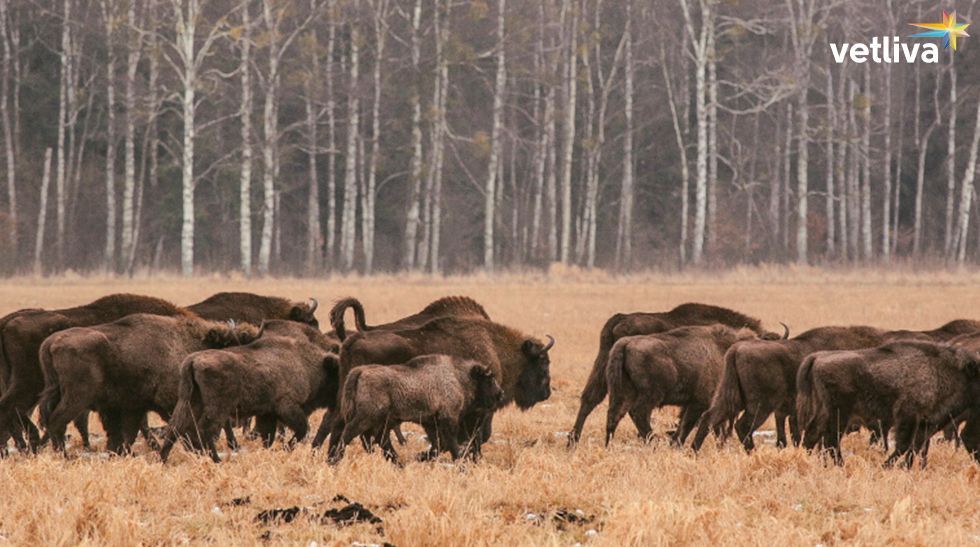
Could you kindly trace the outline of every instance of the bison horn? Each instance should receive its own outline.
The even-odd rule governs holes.
[[[546,337],[549,341],[547,345],[545,345],[541,351],[541,353],[544,353],[548,351],[553,347],[555,343],[555,339],[550,335],[545,335]]]
[[[315,298],[311,297],[310,300],[309,305],[310,309],[310,313],[314,313],[316,310],[318,306],[318,302]]]
[[[785,324],[786,323],[780,322],[784,329],[784,334],[782,337],[783,341],[789,338],[790,330],[790,328]]]

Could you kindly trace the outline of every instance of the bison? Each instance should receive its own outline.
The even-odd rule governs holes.
[[[628,411],[635,419],[642,417],[638,432],[642,438],[649,438],[652,432],[649,423],[651,411],[665,405],[681,406],[680,423],[671,440],[680,446],[709,405],[719,377],[725,351],[737,341],[755,338],[757,333],[750,329],[735,329],[722,325],[682,327],[658,334],[626,337],[617,341],[610,352],[606,375],[610,401],[607,417],[605,442],[608,447],[618,424]]]
[[[777,446],[787,445],[786,422],[788,417],[793,441],[799,443],[799,430],[795,414],[796,374],[800,363],[807,354],[821,350],[846,349],[859,349],[877,346],[885,342],[886,333],[873,327],[861,326],[840,327],[833,326],[811,329],[791,339],[774,341],[756,340],[741,342],[732,346],[726,353],[724,368],[710,406],[696,433],[692,446],[695,451],[699,450],[709,431],[719,428],[722,424],[735,422],[735,430],[746,451],[754,448],[753,434],[772,413],[776,414]]]
[[[464,296],[447,296],[433,301],[417,313],[386,324],[371,326],[366,324],[365,312],[362,304],[358,299],[351,297],[344,298],[336,302],[330,313],[331,326],[340,342],[344,341],[348,335],[344,319],[347,309],[353,310],[356,326],[359,332],[416,328],[435,318],[448,316],[473,318],[491,320],[483,306],[471,298]],[[329,410],[323,417],[313,442],[314,447],[321,446],[329,432],[330,416]],[[405,440],[399,428],[393,429],[400,442],[404,444]]]
[[[433,455],[447,450],[455,461],[461,454],[458,442],[461,426],[465,418],[490,413],[500,405],[505,395],[491,369],[472,360],[455,358],[443,355],[426,355],[412,359],[403,365],[365,365],[351,371],[344,384],[341,411],[345,424],[339,444],[331,456],[331,462],[337,462],[343,456],[344,448],[356,437],[366,435],[383,446],[384,456],[397,463],[397,454],[390,442],[387,432],[393,425],[402,422],[413,422],[423,426],[432,445]]]
[[[605,323],[600,334],[599,349],[585,387],[582,392],[580,404],[575,423],[569,435],[569,446],[574,445],[580,439],[583,427],[588,416],[607,394],[606,369],[610,351],[616,341],[627,336],[644,335],[664,332],[683,326],[703,326],[715,324],[722,324],[736,329],[747,328],[763,338],[779,339],[779,335],[768,333],[763,329],[760,320],[726,308],[697,303],[687,303],[678,306],[668,312],[646,313],[615,314]],[[640,413],[631,416],[639,431],[649,419]]]
[[[9,371],[9,380],[0,400],[0,447],[11,434],[18,438],[24,429],[28,433],[32,450],[37,447],[39,439],[37,430],[28,417],[36,404],[44,387],[44,379],[38,360],[38,351],[42,342],[51,334],[72,327],[85,327],[111,322],[131,314],[144,313],[165,316],[180,316],[190,313],[205,319],[224,321],[231,319],[258,325],[262,319],[290,319],[316,326],[316,299],[311,299],[309,303],[299,303],[276,297],[259,296],[247,293],[219,293],[201,302],[183,309],[159,298],[128,294],[117,294],[104,297],[84,306],[57,310],[20,310],[0,319],[0,371]],[[87,413],[80,415],[80,429],[84,446],[88,446],[87,428]]]
[[[921,465],[925,466],[930,436],[962,413],[976,408],[980,399],[980,355],[952,345],[918,341],[900,341],[865,350],[816,352],[806,357],[799,368],[797,380],[797,412],[805,431],[804,448],[811,449],[821,442],[838,464],[842,463],[840,440],[844,427],[856,419],[864,423],[894,423],[896,430],[895,448],[884,464],[891,465],[903,457],[905,466],[910,466],[916,454],[920,455]]]
[[[484,319],[457,317],[443,317],[432,320],[417,328],[360,332],[347,338],[341,347],[339,381],[343,386],[349,372],[357,367],[369,364],[393,365],[402,364],[417,356],[429,354],[443,354],[465,359],[472,359],[490,368],[505,393],[502,405],[514,402],[523,411],[551,397],[549,352],[555,341],[550,337],[547,345],[512,328]],[[345,424],[343,418],[331,413],[330,426],[330,454],[334,453],[341,440],[341,434]],[[490,433],[490,419],[478,425],[464,426],[463,430],[480,430],[480,438],[472,446],[477,452]]]
[[[350,297],[339,300],[330,311],[330,321],[336,335],[341,342],[346,339],[347,333],[344,318],[347,309],[353,309],[355,321],[358,331],[363,332],[379,330],[393,330],[418,327],[435,318],[447,316],[470,317],[490,320],[489,316],[481,304],[468,297],[462,296],[451,296],[441,298],[431,303],[417,313],[383,325],[370,326],[366,324],[365,314],[363,306],[358,299]]]
[[[64,451],[64,429],[72,419],[90,410],[98,410],[108,438],[108,450],[118,453],[128,452],[147,413],[152,410],[167,420],[177,402],[180,363],[192,352],[249,343],[258,335],[258,329],[246,323],[236,325],[206,321],[190,314],[173,317],[135,313],[111,323],[90,327],[76,327],[56,333],[43,342],[39,354],[45,381],[40,417],[56,449]]]
[[[165,462],[178,437],[184,437],[196,450],[206,446],[214,462],[221,462],[213,441],[221,427],[235,415],[257,416],[256,427],[266,447],[272,446],[277,422],[282,422],[295,433],[290,444],[302,440],[308,431],[308,415],[316,409],[336,405],[338,359],[334,352],[334,340],[309,326],[289,321],[276,320],[263,323],[259,337],[247,345],[196,352],[188,356],[180,366],[178,398],[170,423],[171,431],[161,451],[161,458]]]

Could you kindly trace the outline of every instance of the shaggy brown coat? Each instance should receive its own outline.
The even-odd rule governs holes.
[[[190,354],[180,366],[180,379],[177,403],[170,423],[172,430],[161,452],[164,462],[178,437],[186,438],[195,449],[206,447],[214,462],[221,462],[213,441],[223,426],[233,416],[257,416],[257,430],[268,448],[275,437],[275,425],[279,420],[294,432],[292,443],[302,440],[308,431],[308,417],[315,409],[336,405],[338,357],[332,352],[333,340],[311,327],[293,321],[264,322],[259,338],[246,345],[198,352]]]
[[[488,367],[503,389],[505,396],[502,404],[515,402],[523,411],[551,397],[549,351],[554,341],[546,345],[512,328],[483,319],[452,317],[443,317],[431,321],[417,328],[361,332],[347,338],[341,347],[339,381],[343,386],[349,372],[357,367],[369,364],[395,365],[404,363],[415,357],[430,354],[443,354],[476,361]],[[344,427],[343,418],[331,413],[330,426],[330,442],[331,454],[335,450]],[[489,420],[486,425],[480,425],[482,442],[490,436]],[[324,439],[318,434],[314,447]],[[480,441],[472,446],[479,451]]]
[[[265,320],[276,319],[288,320],[306,324],[319,329],[319,323],[315,315],[318,305],[317,299],[310,298],[308,302],[295,302],[281,297],[264,296],[241,292],[220,292],[201,302],[186,307],[189,311],[205,319],[220,320],[230,320],[259,325]]]
[[[719,378],[725,352],[735,342],[757,337],[751,329],[734,329],[721,325],[683,327],[659,334],[627,337],[616,342],[611,350],[606,372],[610,399],[606,427],[606,445],[611,440],[618,424],[628,411],[643,417],[639,434],[646,439],[652,434],[649,422],[651,410],[666,405],[675,405],[681,407],[680,425],[671,438],[677,444],[682,444],[709,404]]]
[[[421,425],[432,443],[434,455],[447,450],[455,460],[460,457],[459,428],[465,417],[492,412],[503,400],[503,391],[489,368],[472,360],[456,358],[444,355],[427,355],[412,359],[403,365],[365,365],[351,371],[344,385],[341,412],[345,422],[341,441],[331,458],[334,463],[343,457],[344,448],[355,438],[366,434],[382,444],[386,457],[397,462],[397,456],[386,432],[393,423],[412,422]]]
[[[642,312],[626,314],[615,314],[607,320],[600,334],[599,349],[585,387],[580,398],[580,404],[575,423],[569,435],[569,444],[572,445],[579,440],[586,420],[595,407],[600,404],[607,394],[606,367],[612,347],[616,341],[624,337],[660,333],[684,326],[705,326],[715,324],[721,324],[736,329],[747,328],[763,338],[780,339],[779,335],[768,333],[763,329],[760,320],[726,308],[697,303],[685,303],[667,312],[649,313]],[[638,414],[631,417],[639,430],[646,421],[646,417]]]
[[[108,438],[108,450],[118,453],[128,452],[147,412],[154,411],[167,420],[177,402],[180,363],[190,353],[252,342],[259,330],[246,322],[237,326],[203,320],[192,316],[170,317],[137,313],[114,322],[92,327],[75,327],[52,335],[41,346],[40,359],[46,385],[41,402],[41,422],[46,428],[56,449],[64,450],[64,429],[72,419],[89,410],[98,410]]]
[[[188,313],[171,303],[154,297],[129,294],[114,294],[99,299],[86,305],[49,311],[34,309],[16,311],[0,319],[0,370],[5,378],[6,388],[0,398],[0,448],[12,436],[19,441],[23,432],[28,434],[32,450],[37,447],[39,440],[38,432],[29,417],[37,403],[44,386],[44,378],[38,362],[38,350],[42,342],[53,333],[72,327],[96,325],[112,321],[134,313],[148,313],[169,316],[179,316]],[[77,423],[84,445],[88,447],[87,415]]]
[[[820,443],[829,450],[837,463],[842,463],[840,440],[845,426],[856,419],[864,423],[894,423],[896,427],[895,449],[886,462],[889,466],[903,456],[905,465],[911,464],[915,454],[919,454],[924,467],[930,436],[965,411],[975,409],[980,401],[980,357],[973,352],[946,344],[917,341],[899,341],[866,350],[817,352],[806,357],[800,367],[797,380],[798,390],[797,411],[805,430],[804,446],[810,450]]]
[[[719,429],[723,423],[734,423],[738,437],[747,451],[754,449],[753,434],[772,413],[776,414],[777,446],[787,445],[786,422],[788,418],[793,441],[799,444],[799,430],[795,413],[796,377],[800,362],[809,353],[822,350],[859,349],[877,346],[885,342],[886,333],[873,327],[861,326],[840,327],[832,326],[809,330],[791,339],[775,341],[759,340],[741,342],[732,346],[725,355],[725,364],[720,381],[712,398],[711,406],[700,424],[692,445],[695,451],[699,450],[709,431]]]
[[[371,331],[380,329],[391,330],[410,328],[416,328],[435,318],[447,316],[479,318],[489,320],[490,318],[483,306],[471,298],[464,296],[450,296],[441,298],[431,303],[417,313],[386,324],[371,326],[367,325],[363,306],[357,298],[349,297],[339,300],[331,310],[330,317],[331,325],[338,339],[342,342],[347,338],[347,332],[344,318],[347,309],[353,309],[356,327],[361,332]]]

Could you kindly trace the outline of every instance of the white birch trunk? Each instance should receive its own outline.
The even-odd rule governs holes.
[[[307,206],[306,269],[307,275],[312,275],[321,268],[321,251],[322,233],[320,223],[320,198],[317,157],[319,152],[318,133],[318,115],[316,111],[315,96],[319,79],[319,46],[316,28],[310,30],[310,44],[308,44],[311,54],[310,60],[311,64],[310,73],[307,78],[305,100],[307,135],[308,181]],[[318,9],[316,0],[310,0],[310,10],[313,14]]]
[[[828,66],[825,91],[827,116],[826,127],[826,161],[825,165],[826,187],[826,207],[825,211],[826,225],[826,255],[829,259],[836,254],[836,238],[835,199],[835,172],[836,168],[835,153],[835,143],[837,124],[834,96],[833,77],[832,69]]]
[[[116,254],[116,216],[117,212],[115,175],[116,163],[115,92],[115,68],[116,56],[114,47],[115,7],[115,0],[101,0],[102,11],[105,27],[107,56],[106,69],[106,116],[107,122],[105,182],[106,200],[106,223],[104,261],[103,267],[106,272],[111,271],[115,268]]]
[[[128,41],[127,64],[124,101],[126,110],[125,119],[124,166],[124,185],[122,211],[121,256],[123,268],[128,268],[133,251],[134,235],[134,204],[136,189],[135,124],[138,115],[136,101],[136,83],[137,71],[142,49],[142,36],[136,27],[143,26],[137,21],[136,2],[131,1],[127,12],[128,32],[131,36]]]
[[[563,264],[569,264],[571,245],[572,215],[572,193],[571,189],[572,179],[573,156],[575,136],[575,123],[578,67],[578,48],[577,44],[578,24],[581,11],[572,0],[565,0],[565,7],[566,13],[570,11],[570,24],[567,29],[568,33],[566,43],[568,57],[566,61],[565,72],[565,115],[562,160],[561,201],[561,230],[560,259]]]
[[[484,268],[491,273],[494,269],[494,233],[496,178],[502,143],[503,103],[506,84],[505,12],[506,0],[498,0],[497,29],[497,62],[493,106],[493,115],[491,139],[491,147],[485,191],[483,247],[484,255]]]
[[[71,76],[71,12],[72,0],[63,0],[63,12],[60,60],[59,112],[58,121],[57,149],[58,153],[55,178],[56,208],[56,246],[57,268],[62,268],[64,259],[66,196],[66,157],[70,146],[67,141],[68,123],[74,124],[74,114],[69,109],[68,97],[69,87],[73,84]]]
[[[340,250],[342,267],[344,271],[350,271],[353,267],[356,236],[356,217],[358,184],[357,183],[357,153],[359,134],[359,102],[357,93],[358,89],[359,53],[359,35],[357,23],[353,21],[350,26],[350,58],[348,90],[347,96],[348,110],[347,139],[345,163],[344,196],[341,224],[341,233]]]
[[[632,0],[627,0],[624,35],[625,39],[624,78],[624,121],[625,125],[623,143],[623,176],[620,197],[620,211],[617,231],[616,252],[616,267],[620,270],[628,270],[632,265],[632,223],[634,192],[633,135],[633,102],[635,70],[632,48]]]
[[[980,101],[978,101],[974,130],[969,153],[969,157],[964,174],[958,214],[958,240],[957,261],[961,266],[965,262],[969,227],[969,216],[971,209],[971,203],[974,190],[974,183],[978,159],[978,146],[980,146]]]
[[[253,162],[252,135],[252,122],[253,94],[251,80],[251,29],[252,25],[248,3],[242,4],[242,34],[240,40],[240,59],[239,68],[242,100],[239,112],[242,147],[239,186],[239,241],[240,267],[245,276],[252,276],[252,227],[251,186]]]
[[[272,0],[263,0],[263,16],[268,44],[268,73],[266,77],[266,90],[263,109],[263,141],[262,145],[263,163],[263,221],[261,231],[258,264],[258,273],[263,276],[267,275],[270,271],[275,223],[276,171],[278,132],[278,119],[276,112],[278,98],[279,70],[278,15],[273,14]]]
[[[52,148],[46,148],[45,155],[41,187],[39,199],[39,207],[34,252],[33,271],[35,276],[39,276],[43,275],[43,265],[42,261],[44,244],[46,221],[48,192],[51,175]]]
[[[421,108],[421,85],[420,50],[421,16],[422,4],[421,0],[415,0],[412,16],[411,27],[412,89],[411,93],[412,125],[411,141],[412,151],[409,179],[409,192],[403,244],[403,252],[402,263],[404,269],[411,270],[415,268],[415,261],[417,252],[420,206],[419,202],[421,193],[423,153],[422,147]]]
[[[15,264],[18,253],[18,211],[16,181],[16,165],[13,132],[9,105],[10,83],[10,69],[12,54],[8,26],[7,1],[0,1],[0,39],[3,43],[2,75],[0,73],[0,119],[3,125],[8,203],[8,213],[10,228],[8,235],[10,247],[14,257]]]
[[[946,166],[947,181],[946,196],[944,242],[945,257],[951,260],[953,252],[953,232],[955,189],[956,137],[957,111],[957,73],[953,55],[949,55],[950,93],[949,97],[950,111],[947,126],[947,143]]]

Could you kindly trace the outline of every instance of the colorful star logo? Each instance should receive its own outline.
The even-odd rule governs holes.
[[[957,38],[970,36],[964,30],[971,25],[967,23],[958,24],[956,21],[956,12],[948,13],[944,10],[942,16],[942,23],[914,23],[910,25],[931,30],[914,34],[910,37],[923,37],[944,38],[944,48],[951,48],[955,51],[957,48]]]

